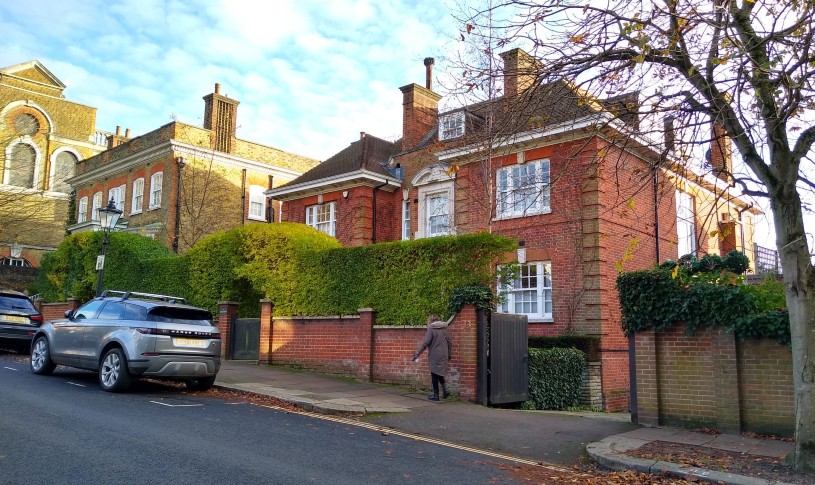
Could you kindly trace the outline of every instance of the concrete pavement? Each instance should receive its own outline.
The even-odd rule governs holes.
[[[578,413],[517,410],[490,408],[453,399],[440,402],[428,402],[426,392],[405,387],[375,384],[287,368],[224,360],[216,382],[217,386],[271,396],[295,405],[307,411],[325,414],[359,413],[363,420],[403,431],[506,454],[520,458],[568,466],[578,464],[588,456],[604,466],[619,470],[628,469],[738,485],[770,485],[766,480],[631,457],[623,453],[655,440],[695,445],[759,456],[782,458],[794,450],[794,443],[748,438],[736,435],[712,435],[671,428],[642,428],[630,423],[629,413]]]

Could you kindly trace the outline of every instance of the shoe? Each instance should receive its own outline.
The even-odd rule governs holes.
[[[439,401],[439,396],[436,394],[432,394],[428,396],[427,399],[433,401]]]

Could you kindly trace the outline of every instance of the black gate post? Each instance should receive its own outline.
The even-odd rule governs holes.
[[[476,311],[477,329],[477,348],[476,403],[483,405],[488,405],[488,386],[489,378],[488,374],[489,344],[489,335],[490,313],[480,309]]]

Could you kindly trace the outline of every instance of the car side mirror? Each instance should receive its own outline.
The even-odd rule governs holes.
[[[72,319],[75,313],[75,310],[66,310],[64,313],[65,318],[70,319]]]

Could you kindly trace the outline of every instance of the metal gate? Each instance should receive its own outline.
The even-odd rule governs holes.
[[[233,320],[232,335],[231,360],[258,360],[259,356],[260,330],[260,319],[256,318],[244,318]]]
[[[482,354],[486,359],[486,370],[487,404],[503,404],[521,402],[528,400],[528,324],[526,315],[492,313],[485,323],[484,339],[480,339],[486,348],[486,355]]]

